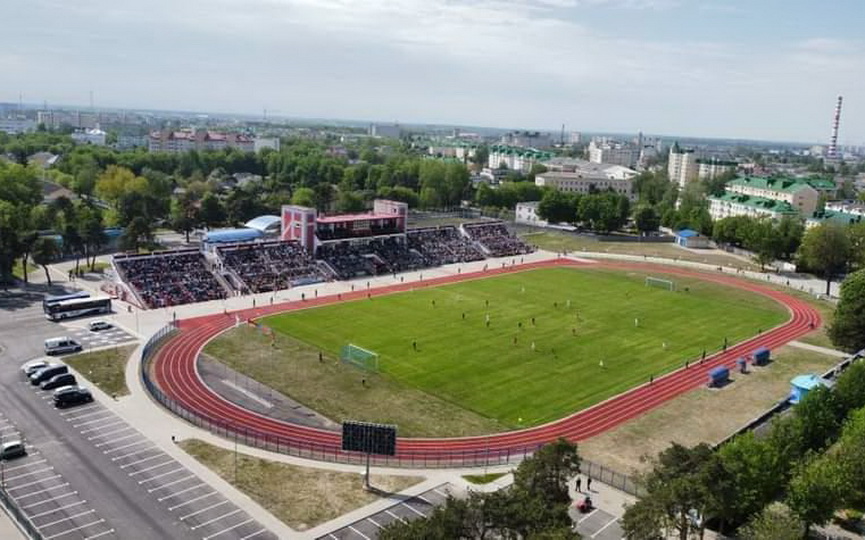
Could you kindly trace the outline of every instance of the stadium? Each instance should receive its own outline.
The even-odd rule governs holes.
[[[810,331],[821,322],[819,312],[798,297],[721,271],[709,272],[649,263],[602,261],[535,251],[498,221],[408,230],[404,204],[378,200],[372,214],[319,217],[313,209],[285,206],[279,238],[260,238],[251,242],[204,244],[205,248],[114,258],[124,293],[151,308],[207,301],[209,315],[173,321],[151,339],[143,353],[142,378],[154,399],[190,422],[256,447],[322,460],[356,462],[363,457],[342,449],[338,422],[353,420],[397,425],[399,433],[394,456],[380,457],[375,462],[397,466],[469,466],[513,462],[559,436],[579,442],[612,428],[706,382],[707,372],[722,365],[730,369],[759,348],[775,348]],[[215,360],[309,409],[312,420],[280,417],[217,393],[203,374],[202,361]],[[245,309],[227,310],[222,299],[264,292]]]

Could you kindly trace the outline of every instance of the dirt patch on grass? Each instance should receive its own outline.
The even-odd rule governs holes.
[[[107,394],[119,396],[128,395],[129,391],[125,383],[125,372],[127,361],[137,346],[133,345],[73,355],[63,360],[91,383]]]
[[[780,400],[789,393],[791,379],[797,375],[807,373],[821,373],[838,362],[838,358],[791,347],[783,347],[773,352],[773,361],[766,367],[753,369],[749,374],[732,374],[734,382],[722,389],[700,388],[683,395],[656,409],[614,429],[580,444],[580,455],[623,473],[643,470],[645,466],[640,458],[646,455],[654,456],[673,442],[691,446],[700,442],[717,443]]]
[[[235,478],[235,453],[195,439],[191,439],[178,443],[184,450],[222,478],[247,495],[294,530],[305,530],[326,522],[357,508],[367,505],[381,498],[375,493],[364,490],[362,475],[303,467],[267,460],[243,454],[238,454]],[[425,478],[412,476],[389,476],[372,474],[371,485],[384,493],[397,493],[421,482]]]

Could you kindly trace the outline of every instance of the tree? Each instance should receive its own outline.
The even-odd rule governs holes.
[[[799,259],[807,268],[820,274],[826,281],[826,294],[830,295],[831,280],[845,269],[850,259],[850,244],[845,230],[840,226],[829,223],[824,223],[805,232],[799,251]]]
[[[628,540],[664,540],[667,536],[666,532],[667,526],[664,509],[656,499],[640,499],[639,504],[625,506],[625,512],[620,522],[622,528]]]
[[[738,525],[746,521],[754,514],[777,497],[787,476],[787,462],[768,438],[756,438],[754,433],[749,431],[736,437],[717,451],[730,489],[721,494],[723,502],[718,515],[726,524]]]
[[[336,205],[336,211],[342,213],[353,213],[362,212],[364,209],[364,201],[362,196],[358,192],[343,191],[338,194]]]
[[[315,193],[313,189],[306,187],[301,187],[296,189],[292,195],[291,204],[306,207],[315,207]]]
[[[35,264],[43,268],[49,286],[52,285],[51,277],[47,267],[51,263],[59,256],[60,252],[57,242],[53,239],[48,237],[39,237],[34,243],[31,256]]]
[[[199,218],[208,228],[220,224],[224,222],[226,218],[226,213],[222,203],[214,193],[208,192],[202,197],[199,213]]]
[[[22,255],[25,250],[21,243],[21,238],[20,233],[22,229],[22,209],[8,201],[0,199],[0,280],[5,284],[12,280],[12,272],[16,259]]]
[[[100,249],[106,245],[108,240],[104,230],[102,214],[96,207],[82,206],[78,212],[78,234],[82,240],[85,252],[85,265],[88,257],[90,257],[90,267],[91,271],[95,268],[96,256]]]
[[[174,230],[185,235],[185,240],[188,244],[190,240],[190,233],[195,227],[199,220],[198,210],[195,205],[191,197],[186,194],[183,194],[172,200],[170,214],[171,225]]]
[[[805,527],[801,520],[786,506],[780,503],[773,503],[754,516],[740,532],[742,540],[802,540],[805,536]]]
[[[514,488],[523,491],[532,496],[540,498],[550,503],[562,503],[567,504],[571,501],[568,492],[568,480],[580,472],[580,459],[576,445],[564,439],[559,439],[542,447],[532,456],[523,461],[514,475]]]
[[[850,246],[851,256],[851,264],[858,269],[865,269],[865,221],[860,221],[851,225],[847,228],[847,232]]]
[[[797,252],[801,243],[804,232],[804,226],[801,220],[795,217],[787,215],[782,218],[778,224],[778,233],[780,237],[780,243],[779,256],[788,260]]]
[[[842,283],[840,291],[840,299],[836,307],[833,319],[828,329],[829,336],[835,346],[848,351],[857,351],[865,347],[865,269],[850,274]]]
[[[537,212],[538,216],[550,223],[574,223],[576,216],[576,206],[575,199],[567,194],[557,190],[550,190],[545,193],[538,205]]]
[[[745,238],[745,247],[754,253],[754,259],[759,264],[762,272],[766,265],[775,261],[780,255],[783,241],[778,230],[776,228],[774,222],[768,219],[760,219],[753,222],[747,231]]]
[[[143,245],[152,242],[153,238],[152,231],[150,224],[144,217],[136,217],[127,225],[121,238],[121,244],[124,250],[137,251]]]
[[[634,220],[637,230],[643,235],[644,235],[650,232],[657,231],[660,225],[660,217],[654,207],[642,203],[634,212]]]
[[[320,212],[326,212],[329,208],[333,199],[333,185],[326,183],[319,183],[314,188],[314,207]]]
[[[834,388],[835,395],[843,411],[847,412],[859,410],[865,407],[865,362],[861,362],[852,363],[841,375],[838,379]]]
[[[822,525],[829,521],[840,506],[849,492],[849,486],[843,470],[843,465],[839,460],[831,459],[826,454],[809,460],[802,464],[797,473],[792,479],[788,487],[787,498],[787,504],[805,525],[806,531],[813,525]]]

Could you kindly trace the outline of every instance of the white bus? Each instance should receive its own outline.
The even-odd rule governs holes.
[[[58,321],[63,319],[91,315],[106,314],[111,312],[111,299],[108,297],[96,297],[92,298],[78,298],[61,301],[50,305],[46,307],[46,317],[52,321]]]

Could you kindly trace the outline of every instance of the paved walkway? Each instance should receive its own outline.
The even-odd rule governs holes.
[[[845,359],[851,355],[849,354],[835,349],[819,346],[798,341],[793,341],[788,343],[787,345],[827,355]]]

